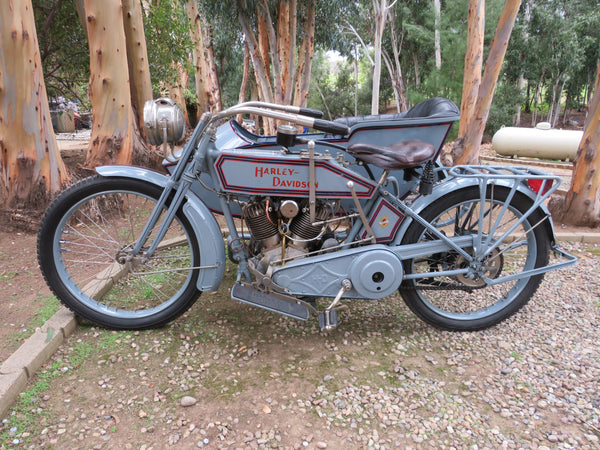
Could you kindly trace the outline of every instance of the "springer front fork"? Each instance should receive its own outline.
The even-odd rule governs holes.
[[[150,258],[155,252],[166,233],[177,212],[181,206],[195,178],[195,173],[202,166],[208,144],[211,137],[209,133],[203,133],[208,125],[207,121],[201,120],[196,127],[191,137],[183,148],[181,156],[172,176],[170,177],[145,226],[131,251],[132,256],[137,256],[144,248],[152,232],[155,228],[168,202],[169,205],[153,240],[144,252],[145,258]],[[192,164],[187,163],[193,154]],[[194,153],[196,142],[199,150]]]

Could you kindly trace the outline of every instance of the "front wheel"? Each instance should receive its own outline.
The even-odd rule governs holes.
[[[40,226],[38,237],[38,258],[41,270],[48,284],[57,297],[70,309],[87,320],[106,327],[117,329],[140,329],[160,326],[183,314],[197,299],[199,292],[196,287],[200,255],[194,230],[180,209],[154,254],[149,259],[145,255],[146,246],[137,256],[131,252],[163,189],[140,180],[95,176],[75,184],[56,198],[47,211]],[[146,243],[151,243],[158,224]],[[162,210],[159,226],[166,210]]]
[[[434,202],[423,211],[421,216],[448,237],[461,236],[474,234],[481,236],[486,243],[493,243],[508,231],[508,237],[482,260],[472,263],[464,256],[453,250],[403,262],[405,274],[431,274],[425,277],[403,281],[400,292],[407,306],[423,320],[439,328],[455,331],[472,331],[488,328],[511,316],[527,303],[542,281],[543,275],[525,276],[490,286],[483,278],[495,280],[524,272],[547,265],[549,258],[549,238],[543,223],[545,217],[538,212],[534,212],[523,220],[514,230],[510,230],[525,214],[533,202],[518,191],[505,208],[510,192],[506,187],[490,186],[487,190],[485,202],[481,202],[479,187],[471,187],[454,191]],[[415,221],[409,228],[403,240],[403,244],[431,241],[437,238]],[[435,276],[435,272],[464,269],[469,267],[477,269],[470,273],[447,276]],[[475,254],[475,249],[466,249],[471,255]]]

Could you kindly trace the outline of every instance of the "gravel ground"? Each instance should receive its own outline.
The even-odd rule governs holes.
[[[490,330],[472,333],[450,333],[431,328],[414,317],[398,298],[352,305],[335,331],[321,333],[314,322],[298,322],[227,300],[231,277],[219,294],[203,295],[191,312],[167,327],[152,331],[119,333],[82,326],[45,367],[40,377],[0,427],[1,448],[203,448],[492,448],[600,448],[600,246],[564,243],[565,248],[581,257],[577,266],[548,274],[535,297],[520,313]]]

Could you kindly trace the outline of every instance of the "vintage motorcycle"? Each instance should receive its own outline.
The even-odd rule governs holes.
[[[251,101],[214,114],[205,112],[183,149],[173,152],[173,146],[185,133],[181,113],[168,98],[147,102],[144,109],[145,132],[150,143],[163,148],[165,174],[139,167],[119,166],[97,167],[97,174],[68,188],[54,200],[41,222],[38,239],[38,258],[43,275],[55,295],[75,313],[99,325],[117,329],[141,329],[163,325],[187,311],[202,292],[219,289],[228,259],[237,265],[237,279],[230,292],[233,299],[302,320],[317,316],[321,329],[333,329],[338,323],[338,311],[353,299],[381,299],[399,292],[410,309],[427,323],[448,330],[480,330],[494,325],[518,311],[532,297],[546,272],[574,264],[577,259],[557,247],[551,218],[544,202],[561,183],[558,177],[527,167],[468,166],[442,167],[437,160],[445,139],[459,112],[455,104],[445,98],[432,98],[401,114],[353,117],[328,121],[316,110]],[[277,136],[258,136],[246,130],[231,117],[250,114],[278,122]],[[318,131],[297,133],[303,127]]]

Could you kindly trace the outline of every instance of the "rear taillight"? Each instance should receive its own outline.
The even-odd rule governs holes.
[[[551,179],[528,179],[528,184],[531,189],[535,192],[539,194],[540,193],[543,195],[547,193],[552,187],[555,181]]]

